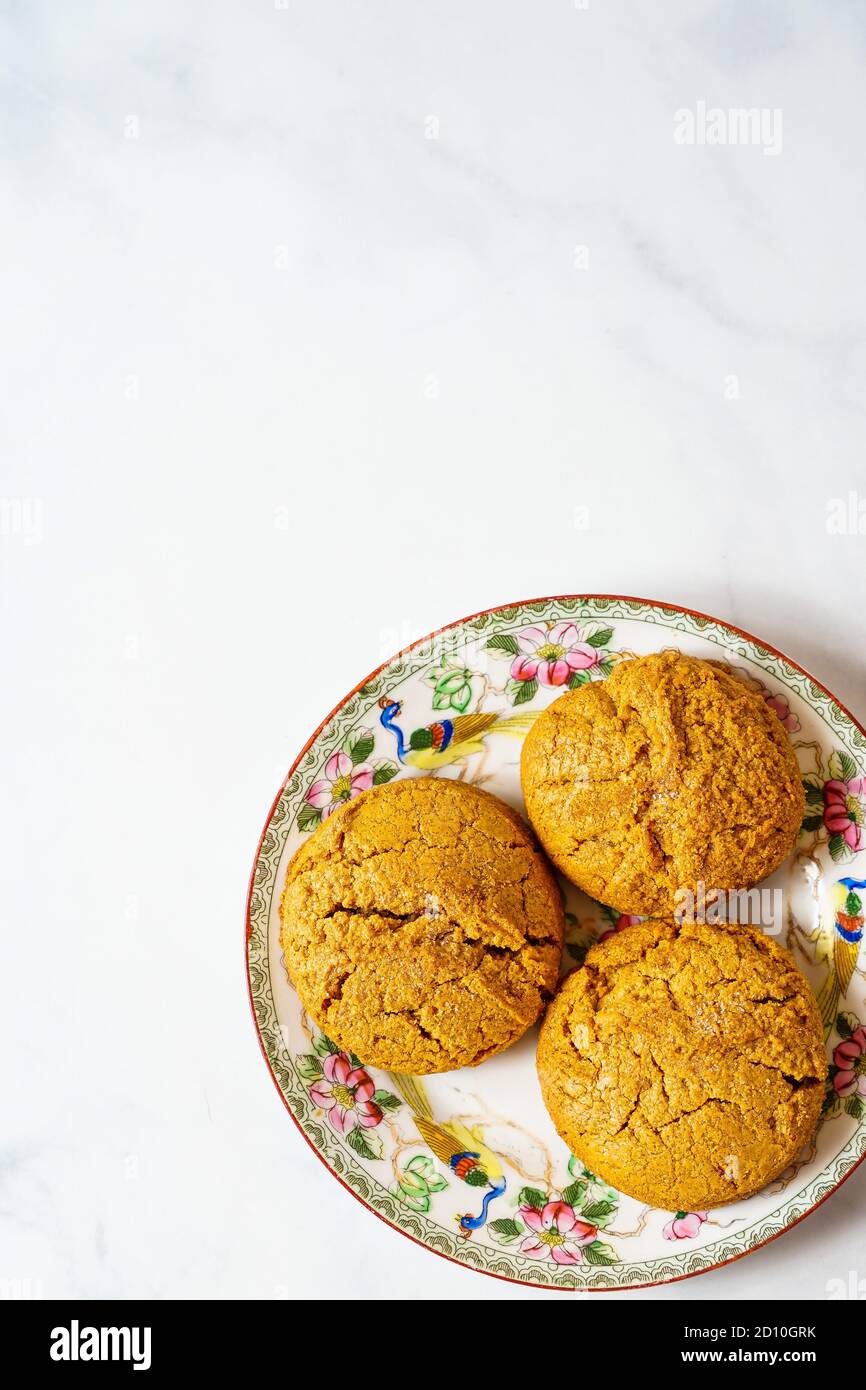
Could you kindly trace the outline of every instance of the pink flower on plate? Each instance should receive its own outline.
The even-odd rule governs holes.
[[[324,769],[324,777],[312,785],[306,794],[305,800],[322,813],[322,819],[326,818],[345,802],[373,786],[374,768],[365,763],[354,765],[351,758],[346,752],[338,751],[329,758]]]
[[[612,926],[601,933],[598,939],[602,941],[613,935],[641,922],[645,919],[639,915],[631,914],[619,914],[616,918],[615,922]]]
[[[691,1238],[697,1235],[703,1223],[708,1220],[708,1211],[697,1211],[695,1212],[677,1212],[671,1221],[664,1227],[663,1234],[667,1240],[677,1240]]]
[[[572,1206],[562,1201],[550,1201],[540,1210],[528,1205],[519,1207],[519,1215],[531,1232],[522,1242],[520,1248],[523,1253],[537,1257],[550,1258],[559,1265],[575,1265],[582,1261],[581,1247],[591,1244],[598,1236],[598,1227],[577,1219]]]
[[[838,1044],[834,1050],[833,1059],[835,1065],[838,1069],[833,1079],[834,1090],[841,1097],[848,1097],[857,1094],[866,1097],[866,1029],[861,1025],[849,1037]]]
[[[861,850],[866,842],[864,835],[864,821],[866,817],[866,807],[862,798],[866,792],[866,777],[845,781],[834,779],[825,782],[822,791],[824,805],[823,816],[824,824],[831,836],[839,835],[853,853]]]
[[[328,1054],[323,1063],[324,1077],[309,1087],[309,1095],[325,1113],[330,1124],[337,1133],[345,1134],[357,1127],[368,1129],[377,1126],[383,1118],[383,1112],[374,1101],[375,1084],[363,1067],[354,1068],[346,1052]]]
[[[547,630],[539,625],[527,626],[515,635],[520,652],[512,662],[511,675],[514,680],[525,681],[536,679],[543,685],[551,687],[565,686],[575,672],[599,666],[604,654],[600,650],[581,640],[578,627],[572,621],[561,621]]]
[[[761,686],[761,692],[766,702],[775,712],[785,728],[790,733],[798,732],[802,727],[796,714],[791,711],[788,700],[784,695],[778,694],[774,695],[765,688]]]

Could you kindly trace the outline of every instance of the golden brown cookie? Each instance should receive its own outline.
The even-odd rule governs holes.
[[[629,927],[590,948],[584,965],[565,979],[541,1026],[537,1063],[543,1097],[557,1129],[576,1156],[615,1188],[653,1206],[682,1211],[704,1210],[752,1194],[781,1173],[814,1133],[821,1108],[827,1067],[821,1021],[812,991],[787,950],[754,928],[729,924],[712,926],[651,920]]]
[[[423,1074],[477,1064],[516,1041],[536,1019],[556,985],[564,931],[564,915],[557,882],[518,813],[476,787],[444,778],[401,780],[369,790],[337,811],[302,845],[289,864],[281,908],[281,942],[288,972],[306,1009],[332,1040],[372,1065],[399,1072]]]
[[[667,651],[620,662],[605,682],[589,683],[561,696],[538,717],[522,745],[521,775],[528,816],[545,850],[562,873],[596,899],[625,913],[668,915],[679,909],[678,890],[749,888],[777,868],[793,849],[803,816],[804,794],[797,761],[784,727],[763,697],[720,665]]]

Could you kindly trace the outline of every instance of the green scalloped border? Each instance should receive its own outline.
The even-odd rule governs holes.
[[[781,654],[719,620],[647,600],[575,596],[536,600],[501,607],[458,622],[415,644],[385,664],[335,710],[296,762],[268,818],[251,877],[247,929],[247,961],[251,1004],[264,1055],[287,1106],[314,1149],[336,1176],[381,1218],[420,1243],[466,1267],[528,1285],[575,1290],[613,1290],[670,1281],[701,1273],[738,1258],[788,1229],[823,1200],[846,1178],[866,1152],[866,1123],[862,1123],[834,1159],[807,1186],[756,1225],[704,1247],[663,1258],[600,1268],[585,1265],[559,1268],[456,1238],[421,1214],[411,1212],[370,1175],[358,1158],[315,1118],[314,1107],[286,1049],[275,1012],[269,974],[268,925],[277,869],[284,845],[312,773],[341,744],[355,724],[375,707],[377,697],[429,665],[431,640],[438,652],[454,650],[470,639],[510,629],[529,620],[563,618],[634,620],[705,638],[717,644],[729,658],[733,652],[754,662],[769,676],[797,693],[822,716],[834,736],[861,762],[866,751],[866,735],[829,692]]]

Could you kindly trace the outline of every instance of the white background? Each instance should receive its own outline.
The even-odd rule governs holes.
[[[864,718],[866,534],[828,532],[828,502],[866,491],[862,132],[866,20],[851,6],[810,3],[547,3],[287,0],[53,4],[30,0],[2,19],[3,336],[8,398],[2,424],[3,807],[2,1132],[0,1139],[0,1282],[57,1295],[545,1299],[451,1266],[381,1225],[338,1187],[291,1126],[260,1057],[247,1005],[242,950],[245,886],[261,825],[285,771],[315,725],[356,682],[400,645],[452,619],[500,602],[560,592],[633,593],[693,606],[747,627],[807,666]],[[826,1297],[827,1282],[863,1268],[865,1166],[815,1216],[765,1250],[709,1276],[627,1298]],[[674,111],[697,103],[782,109],[783,150],[676,145]]]

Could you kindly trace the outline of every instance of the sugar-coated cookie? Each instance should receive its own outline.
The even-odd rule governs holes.
[[[827,1066],[821,1021],[811,989],[787,950],[754,928],[730,924],[712,926],[647,919],[607,938],[589,949],[584,965],[566,978],[548,1010],[540,1034],[537,1062],[543,1098],[559,1133],[579,1160],[618,1190],[652,1206],[687,1212],[715,1207],[755,1192],[783,1172],[814,1133],[822,1105]]]
[[[372,1066],[421,1075],[478,1063],[512,1044],[534,1023],[556,985],[563,941],[564,917],[559,887],[531,833],[515,810],[472,785],[443,778],[408,778],[369,790],[330,816],[297,851],[289,865],[281,906],[281,942],[288,972],[307,1011],[333,1041]]]
[[[606,681],[589,683],[561,696],[539,716],[524,741],[520,772],[528,816],[542,845],[558,869],[592,897],[625,913],[667,915],[682,906],[677,891],[748,889],[778,867],[793,849],[804,814],[804,793],[797,761],[783,725],[762,695],[718,664],[667,651],[620,662]]]

